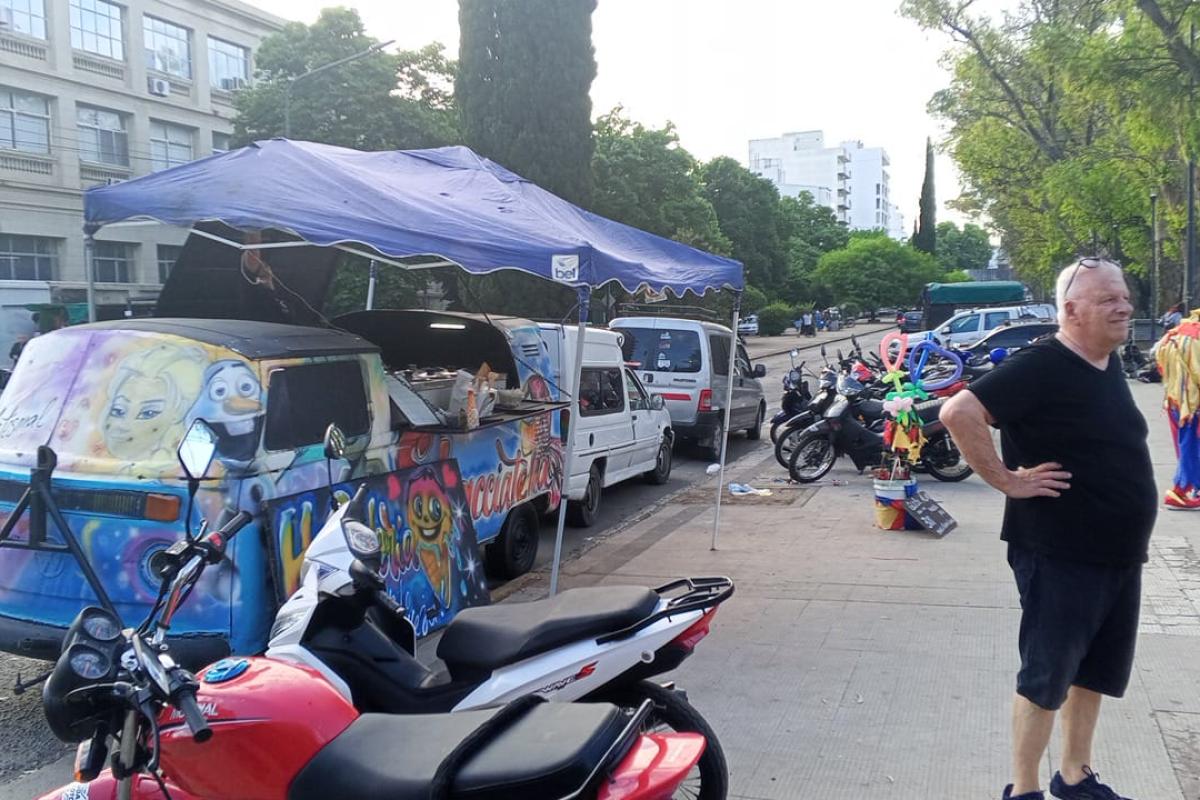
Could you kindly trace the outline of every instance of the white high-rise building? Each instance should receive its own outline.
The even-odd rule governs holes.
[[[905,241],[910,237],[910,233],[907,229],[904,217],[898,206],[890,203],[887,232],[890,237],[899,241]]]
[[[843,146],[825,147],[822,131],[789,132],[778,138],[751,140],[749,144],[749,162],[751,171],[771,181],[783,195],[796,197],[803,191],[808,191],[817,203],[833,209],[838,220],[850,225],[852,206],[850,193],[851,183],[850,153]]]
[[[796,196],[801,191],[810,191],[816,202],[833,210],[838,219],[854,230],[882,229],[895,239],[906,238],[902,216],[891,200],[888,156],[885,149],[866,147],[858,140],[845,141],[835,146],[826,146],[822,131],[787,132],[779,138],[750,140],[749,145],[749,168],[753,172],[772,181],[783,195]]]

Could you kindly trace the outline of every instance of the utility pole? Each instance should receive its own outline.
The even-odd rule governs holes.
[[[1187,206],[1187,218],[1186,255],[1181,299],[1185,311],[1190,308],[1190,295],[1196,271],[1196,214],[1195,179],[1196,175],[1195,142],[1188,145]],[[1194,101],[1195,79],[1189,78],[1189,98],[1194,111]],[[1193,22],[1190,29],[1190,48],[1195,51],[1196,27]]]
[[[1149,311],[1151,322],[1151,341],[1158,341],[1157,328],[1159,316],[1158,312],[1159,294],[1159,241],[1156,208],[1157,204],[1157,193],[1153,191],[1150,194],[1150,210],[1152,231],[1151,286],[1151,293]]]
[[[290,107],[292,90],[295,84],[314,75],[357,60],[379,51],[389,45],[393,44],[395,40],[375,44],[360,52],[317,67],[305,73],[287,79],[284,88],[284,138],[290,138],[291,130],[291,120]]]

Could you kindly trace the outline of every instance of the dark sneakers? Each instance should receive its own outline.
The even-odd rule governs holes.
[[[1099,782],[1098,775],[1085,765],[1083,769],[1087,777],[1079,783],[1074,785],[1067,785],[1060,773],[1056,772],[1050,784],[1050,794],[1061,800],[1131,800],[1116,793],[1113,789]]]
[[[1019,795],[1012,796],[1013,784],[1009,784],[1005,788],[1002,796],[1002,800],[1044,800],[1044,794],[1040,791],[1026,793]]]

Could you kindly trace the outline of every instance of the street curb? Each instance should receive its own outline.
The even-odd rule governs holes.
[[[804,351],[818,348],[823,344],[833,344],[851,341],[850,336],[856,336],[860,334],[867,335],[884,331],[895,328],[894,324],[879,324],[874,327],[867,327],[849,331],[845,337],[826,339],[802,346],[790,347],[780,350],[775,350],[751,354],[753,358],[758,359],[786,354],[794,350]]]

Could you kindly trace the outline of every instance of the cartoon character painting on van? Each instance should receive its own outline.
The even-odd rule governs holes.
[[[550,408],[469,431],[394,429],[380,356],[368,345],[330,357],[281,354],[262,360],[244,357],[230,347],[173,333],[128,327],[84,327],[57,331],[31,340],[0,400],[0,524],[6,519],[28,479],[38,445],[50,444],[59,458],[53,479],[58,490],[71,489],[70,501],[60,500],[65,517],[113,602],[129,621],[143,616],[159,585],[147,567],[152,554],[182,537],[188,495],[174,452],[188,425],[198,417],[210,422],[218,436],[217,456],[196,498],[191,528],[244,508],[257,520],[230,545],[233,568],[209,569],[172,625],[173,632],[227,641],[234,652],[252,653],[264,646],[277,604],[296,588],[303,552],[328,515],[328,471],[319,440],[280,451],[266,451],[271,374],[335,361],[356,363],[363,377],[368,429],[351,438],[350,458],[331,466],[338,491],[350,493],[363,481],[369,486],[371,514],[385,550],[384,570],[389,590],[407,609],[420,636],[445,624],[463,607],[489,601],[478,548],[498,535],[511,508],[538,499],[544,509],[558,503],[563,457],[561,413]],[[61,631],[83,605],[97,600],[69,554],[0,549],[0,647],[10,647],[28,635],[27,623]],[[555,391],[524,364],[519,369],[531,395],[553,395]],[[167,499],[171,514],[152,517],[140,506],[150,494]],[[18,524],[13,538],[27,537],[27,516]]]

